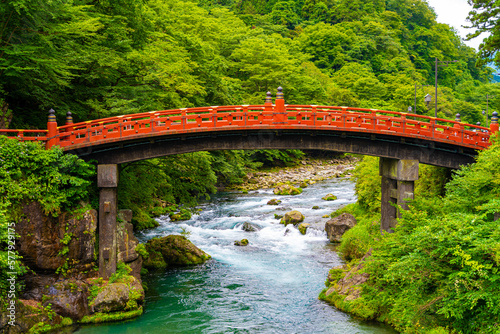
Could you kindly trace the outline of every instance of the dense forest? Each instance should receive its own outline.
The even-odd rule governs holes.
[[[433,105],[427,106],[422,98],[427,94],[434,95],[434,61],[457,61],[439,69],[438,117],[451,119],[459,112],[464,122],[485,124],[486,95],[500,96],[500,85],[491,82],[493,70],[484,65],[491,61],[500,62],[498,35],[491,34],[478,52],[466,46],[451,26],[437,22],[433,9],[423,0],[202,0],[198,1],[162,0],[0,0],[0,128],[46,128],[47,111],[53,107],[61,125],[70,110],[76,122],[115,115],[192,106],[264,103],[265,93],[282,85],[287,103],[351,106],[406,111],[410,105],[419,114],[434,115]],[[422,166],[414,207],[401,220],[395,233],[381,237],[376,221],[379,205],[377,159],[366,157],[356,170],[358,203],[341,210],[355,214],[360,223],[346,235],[339,249],[351,267],[372,247],[374,255],[365,267],[371,278],[357,304],[345,306],[340,299],[330,301],[363,318],[385,321],[408,333],[455,333],[498,332],[498,297],[499,231],[492,218],[498,207],[498,141],[491,150],[481,154],[478,163],[459,172],[447,186],[448,171]],[[183,214],[221,185],[239,184],[249,169],[291,163],[305,154],[301,151],[246,151],[199,152],[120,165],[120,207],[134,210],[134,229],[153,227],[153,216],[176,210]],[[0,138],[0,245],[8,243],[7,226],[15,220],[23,203],[39,200],[47,214],[57,215],[61,210],[73,210],[83,202],[96,207],[95,166],[66,155],[58,148],[45,152],[39,145]],[[481,31],[492,31],[499,11],[490,1],[472,0],[471,24]],[[8,266],[6,251],[0,251],[2,275]],[[495,98],[488,105],[489,110],[499,110],[500,104]],[[16,261],[17,272],[24,272]],[[331,275],[341,277],[342,270]]]

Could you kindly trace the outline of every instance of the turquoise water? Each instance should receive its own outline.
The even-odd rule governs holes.
[[[362,322],[317,299],[330,268],[342,263],[323,233],[322,226],[327,219],[321,217],[342,205],[355,201],[353,185],[348,179],[332,179],[306,187],[302,194],[297,196],[280,196],[281,203],[278,207],[266,205],[267,201],[276,197],[271,190],[260,190],[249,194],[219,193],[211,200],[201,206],[202,211],[190,221],[173,223],[167,218],[159,218],[160,226],[137,236],[143,241],[153,237],[179,233],[187,229],[191,241],[212,256],[212,260],[201,266],[179,269],[173,269],[144,278],[149,287],[144,315],[135,320],[121,323],[81,327],[76,333],[294,333],[362,333],[391,334],[396,332],[380,324]],[[313,223],[306,235],[302,235],[293,227],[285,227],[274,220],[274,213],[282,214],[293,209],[301,211],[306,217],[305,222]],[[245,232],[240,228],[244,221],[259,225],[262,229],[257,232]],[[329,192],[339,196],[336,201],[327,202],[320,199]],[[234,240],[249,239],[249,246],[243,247],[234,246]],[[320,206],[319,211],[311,208],[316,205]]]

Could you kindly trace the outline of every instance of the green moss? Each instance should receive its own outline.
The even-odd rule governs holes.
[[[134,310],[124,312],[106,313],[97,313],[87,316],[85,316],[78,322],[82,324],[99,323],[121,321],[134,318],[140,316],[143,312],[142,306],[141,306]]]
[[[169,215],[172,222],[173,221],[187,220],[191,219],[191,213],[190,211],[185,209],[181,209],[180,212],[176,213],[172,213]]]
[[[144,244],[140,243],[135,247],[134,251],[143,257],[143,259],[147,259],[149,257],[149,253],[148,253]]]
[[[240,241],[236,241],[235,240],[234,245],[239,246],[246,246],[250,243],[249,242],[247,239],[243,239]]]
[[[328,194],[321,199],[328,201],[336,200],[337,198],[338,197],[332,194]]]
[[[73,325],[73,320],[70,318],[64,317],[66,318],[62,318],[61,322],[58,324],[51,324],[53,325],[43,322],[39,322],[29,329],[28,334],[38,334],[50,332],[60,328],[69,326]]]
[[[307,223],[302,223],[300,224],[299,224],[298,228],[301,234],[305,235],[309,226],[311,225]]]

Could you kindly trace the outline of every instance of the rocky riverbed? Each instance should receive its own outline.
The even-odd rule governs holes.
[[[287,183],[303,188],[322,180],[344,176],[350,177],[351,171],[359,160],[359,158],[350,155],[346,155],[342,157],[332,158],[314,158],[308,157],[301,160],[298,166],[276,168],[260,172],[248,173],[243,184],[238,185],[234,188],[244,191],[273,188],[280,184]]]

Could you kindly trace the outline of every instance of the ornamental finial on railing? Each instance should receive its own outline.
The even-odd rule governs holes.
[[[66,123],[65,123],[66,125],[71,124],[73,124],[73,119],[72,114],[69,110],[66,115]]]
[[[272,103],[272,94],[269,90],[266,94],[266,98],[265,103]]]
[[[48,113],[48,122],[57,122],[54,109],[50,109]]]
[[[284,99],[283,89],[281,86],[277,88],[277,92],[276,99]]]
[[[455,121],[457,122],[461,122],[461,116],[458,112],[456,115]]]

